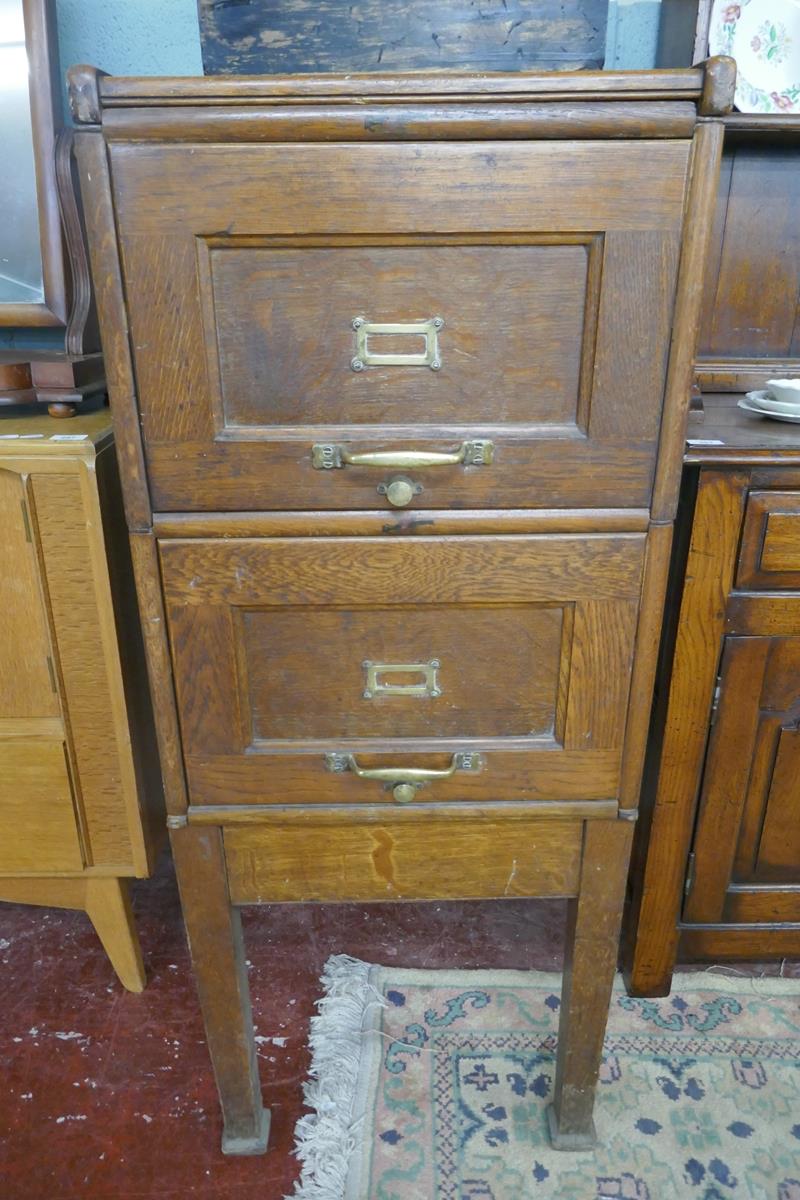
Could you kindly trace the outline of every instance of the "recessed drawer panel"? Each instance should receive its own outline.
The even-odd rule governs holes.
[[[366,509],[397,504],[428,508],[645,506],[649,499],[661,411],[682,219],[688,141],[369,145],[111,146],[117,210],[146,456],[155,510]]]
[[[291,901],[360,901],[573,895],[577,893],[583,822],[575,820],[502,820],[484,812],[471,819],[429,815],[414,821],[385,820],[378,823],[353,821],[336,826],[271,822],[269,827],[245,826],[225,829],[224,840],[230,892],[234,904]]]
[[[383,538],[243,539],[180,539],[160,543],[176,683],[192,803],[390,803],[485,800],[611,799],[616,790],[637,614],[644,537],[634,534],[416,538],[412,543]]]
[[[779,590],[800,588],[800,492],[752,491],[748,498],[736,585],[740,588],[774,589]]]

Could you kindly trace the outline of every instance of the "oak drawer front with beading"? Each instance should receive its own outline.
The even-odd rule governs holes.
[[[157,511],[373,509],[385,505],[450,508],[647,506],[658,440],[676,278],[689,142],[676,140],[367,145],[112,145],[110,149],[144,445],[153,507]]]
[[[161,541],[160,550],[190,799],[193,804],[372,804],[406,802],[612,799],[616,797],[645,538],[631,535],[422,538],[400,542],[388,538],[200,539]]]
[[[753,490],[748,493],[736,581],[737,589],[800,590],[800,491]]]

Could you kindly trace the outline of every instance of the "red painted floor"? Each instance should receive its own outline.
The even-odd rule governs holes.
[[[265,1101],[273,1112],[269,1154],[255,1159],[224,1159],[219,1150],[221,1124],[188,958],[171,864],[166,858],[155,879],[135,885],[134,901],[149,981],[143,995],[126,994],[117,981],[84,915],[56,910],[0,904],[0,961],[3,981],[0,1038],[3,1084],[0,1090],[0,1197],[4,1200],[119,1200],[130,1198],[169,1200],[278,1200],[292,1192],[297,1170],[291,1151],[308,1061],[305,1043],[321,970],[328,954],[344,952],[373,961],[406,965],[560,969],[564,906],[554,901],[408,905],[267,907],[245,911],[245,932]]]

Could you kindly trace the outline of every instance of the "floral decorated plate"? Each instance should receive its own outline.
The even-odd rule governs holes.
[[[710,27],[710,53],[731,55],[737,61],[736,107],[743,112],[800,113],[800,0],[742,0],[738,3],[715,0]]]

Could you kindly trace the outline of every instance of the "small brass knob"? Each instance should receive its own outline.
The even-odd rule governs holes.
[[[416,788],[413,784],[407,783],[399,783],[393,787],[393,799],[399,803],[411,802],[415,797],[416,793]]]
[[[406,507],[412,499],[415,493],[415,488],[411,482],[402,478],[398,478],[389,483],[386,489],[386,496],[390,504],[395,507]]]

